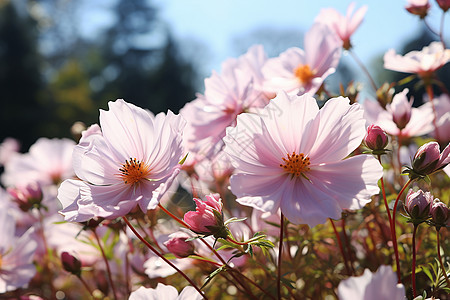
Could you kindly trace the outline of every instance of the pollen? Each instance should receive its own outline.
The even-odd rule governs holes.
[[[313,69],[312,71],[309,66],[309,65],[305,64],[307,65],[300,64],[297,68],[294,69],[294,73],[296,77],[300,80],[301,83],[306,84],[310,82],[315,77],[315,73]]]
[[[310,164],[310,158],[305,156],[303,153],[297,154],[294,152],[291,154],[287,154],[287,158],[281,158],[284,162],[284,164],[280,164],[280,168],[281,167],[288,173],[292,174],[292,176],[299,177],[306,172],[310,170],[309,166]]]
[[[146,179],[150,173],[150,167],[145,163],[140,161],[135,158],[131,158],[125,162],[119,170],[120,174],[119,175],[125,184],[135,185],[140,183],[141,181]]]

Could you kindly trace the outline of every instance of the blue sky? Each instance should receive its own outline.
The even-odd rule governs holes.
[[[385,52],[390,48],[396,49],[422,28],[418,17],[410,14],[404,8],[406,1],[398,0],[355,1],[345,0],[315,0],[311,1],[303,0],[270,1],[266,0],[229,0],[225,1],[191,0],[182,1],[178,0],[155,0],[154,2],[159,8],[159,16],[169,23],[174,34],[185,41],[190,39],[202,41],[210,48],[211,56],[205,64],[205,68],[218,70],[222,61],[229,57],[237,56],[233,47],[233,37],[259,27],[268,26],[279,29],[299,29],[305,31],[310,27],[321,8],[332,7],[344,14],[350,2],[356,2],[356,8],[367,5],[368,9],[365,19],[360,27],[352,38],[355,51],[366,64],[375,56]],[[434,28],[439,28],[441,12],[435,1],[431,0],[432,9],[427,19]],[[448,41],[450,30],[450,15],[448,12],[446,18],[447,31],[446,36]]]

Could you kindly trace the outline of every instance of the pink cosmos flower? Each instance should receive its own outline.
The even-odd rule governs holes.
[[[441,42],[433,42],[428,46],[424,47],[421,51],[412,51],[403,56],[395,53],[395,50],[392,49],[385,53],[384,58],[384,68],[399,72],[419,74],[423,78],[427,78],[431,76],[433,72],[440,68],[450,61],[450,49],[444,49],[444,48]]]
[[[359,104],[349,105],[349,99],[341,97],[330,99],[320,111],[315,99],[311,95],[290,96],[282,92],[257,114],[243,114],[239,116],[236,128],[227,128],[227,135],[224,139],[226,146],[224,151],[229,154],[237,172],[230,178],[231,190],[238,198],[239,203],[264,211],[276,212],[280,207],[282,212],[292,223],[313,226],[324,222],[329,218],[339,219],[343,209],[358,209],[370,201],[370,197],[379,191],[377,183],[382,174],[382,168],[375,158],[369,155],[359,155],[345,159],[351,152],[359,146],[365,135],[363,112]],[[275,111],[274,105],[280,109]]]
[[[101,133],[96,130],[87,135],[75,148],[73,155],[73,167],[76,174],[81,180],[67,180],[62,183],[58,192],[58,198],[64,207],[61,211],[67,221],[85,221],[95,216],[111,219],[125,215],[137,205],[145,212],[149,209],[154,209],[158,204],[160,198],[168,188],[179,171],[179,162],[183,157],[183,149],[181,145],[183,127],[185,123],[181,116],[176,116],[170,110],[167,115],[163,113],[153,116],[150,112],[128,103],[121,99],[114,102],[109,102],[109,111],[100,110],[100,119]]]
[[[378,300],[382,299],[399,300],[405,299],[405,290],[403,284],[397,284],[397,279],[395,274],[390,266],[380,266],[376,273],[372,273],[369,269],[366,268],[362,276],[348,278],[344,280],[339,284],[337,293],[340,300]]]
[[[375,123],[390,135],[399,136],[406,138],[425,135],[433,131],[434,127],[432,122],[434,117],[431,107],[425,104],[417,108],[412,108],[413,101],[407,98],[408,89],[404,89],[403,91],[395,95],[392,102],[386,106],[386,111],[381,107],[378,102],[367,100],[363,102],[363,104],[365,111],[365,117],[369,123]]]
[[[191,134],[187,137],[192,148],[190,150],[207,152],[212,149],[198,149],[198,145],[206,146],[200,142],[208,138],[209,148],[213,148],[222,138],[225,134],[226,127],[235,125],[236,116],[243,112],[251,110],[255,107],[262,107],[268,103],[268,98],[263,92],[259,90],[262,81],[260,72],[259,70],[266,59],[262,47],[251,47],[248,52],[237,59],[232,58],[225,61],[222,65],[222,71],[220,74],[215,72],[209,78],[205,79],[205,91],[204,95],[198,94],[195,100],[185,105],[180,112],[192,128]]]
[[[135,291],[130,294],[129,300],[158,300],[162,299],[169,300],[199,300],[203,298],[195,289],[194,287],[188,286],[185,287],[179,295],[175,287],[169,285],[165,285],[159,282],[156,288],[150,288],[140,287]]]
[[[408,12],[412,14],[417,15],[422,19],[426,17],[431,6],[428,0],[408,0],[408,4],[405,7]]]
[[[333,8],[326,8],[321,10],[319,14],[315,19],[315,22],[324,24],[326,25],[339,36],[343,43],[343,49],[351,49],[350,37],[360,25],[367,11],[367,5],[363,6],[354,12],[355,7],[355,3],[353,2],[347,7],[347,12],[345,16],[341,14]]]
[[[54,139],[40,138],[30,148],[28,153],[15,155],[11,161],[5,165],[5,172],[2,177],[2,181],[6,186],[25,185],[31,183],[37,182],[43,187],[58,183],[65,179],[72,177],[74,174],[72,166],[72,153],[75,145],[74,141],[67,139]]]
[[[36,273],[36,269],[33,263],[33,258],[37,245],[36,241],[32,238],[34,228],[29,230],[19,238],[15,237],[15,223],[13,217],[8,214],[7,210],[3,207],[4,203],[0,203],[0,259],[0,294],[15,290],[22,287],[26,286],[35,274]]]
[[[304,93],[315,94],[323,82],[325,78],[334,73],[340,59],[342,42],[326,25],[315,23],[309,31],[305,34],[304,43],[305,50],[293,47],[280,54],[278,57],[269,59],[262,69],[262,71],[266,79],[265,84],[265,90],[276,93],[281,90],[285,91],[291,95],[296,94],[300,95]]]

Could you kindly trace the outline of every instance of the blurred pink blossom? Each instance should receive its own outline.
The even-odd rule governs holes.
[[[3,206],[4,204],[0,203],[0,259],[0,294],[26,286],[31,279],[36,274],[36,269],[33,263],[33,258],[37,245],[36,241],[32,238],[34,228],[31,228],[18,238],[15,235],[15,223],[13,217],[9,215],[7,210]]]
[[[0,145],[0,165],[5,165],[10,161],[11,161],[14,156],[20,154],[19,152],[20,148],[20,144],[19,141],[13,138],[5,138],[1,144]]]
[[[445,12],[450,8],[450,0],[436,0],[441,9]]]
[[[189,142],[188,147],[196,152],[200,150],[207,152],[219,142],[225,134],[226,127],[235,125],[236,116],[243,112],[250,111],[256,107],[262,107],[268,103],[268,97],[260,90],[262,83],[262,75],[260,70],[267,59],[262,46],[254,46],[245,54],[236,59],[231,58],[222,63],[222,73],[213,72],[210,77],[205,79],[205,90],[204,95],[198,94],[195,100],[186,104],[180,111],[192,129],[187,137]],[[210,145],[200,144],[200,145],[209,149],[199,149],[199,141],[207,139]]]
[[[156,288],[146,288],[141,286],[135,291],[130,294],[129,300],[162,300],[160,299],[169,300],[199,300],[203,298],[194,287],[190,286],[185,287],[179,295],[176,288],[172,286],[159,283]]]
[[[340,97],[329,100],[320,111],[315,99],[311,95],[289,96],[282,91],[258,114],[243,114],[238,117],[237,127],[227,129],[227,135],[224,139],[226,145],[225,152],[229,154],[236,169],[235,173],[231,178],[231,190],[238,198],[238,203],[274,213],[280,208],[282,213],[294,224],[306,224],[313,226],[324,222],[329,218],[339,219],[343,209],[359,209],[371,200],[371,196],[379,191],[377,183],[382,174],[382,167],[373,156],[359,155],[344,159],[359,146],[365,134],[363,111],[359,104],[350,105],[347,98]]]
[[[378,300],[382,299],[399,300],[405,300],[405,290],[403,284],[397,284],[397,279],[395,274],[390,266],[380,266],[377,271],[378,272],[373,273],[368,269],[365,270],[362,276],[348,278],[344,280],[339,284],[337,293],[339,300]]]
[[[450,140],[450,97],[446,94],[442,94],[438,97],[433,99],[434,104],[436,112],[436,123],[438,135],[434,129],[430,134],[435,138],[439,137],[439,142],[443,144],[447,144]],[[432,110],[432,105],[430,101],[426,102],[423,106],[428,108],[426,109]]]
[[[395,136],[399,136],[406,138],[425,135],[433,131],[434,127],[432,122],[434,117],[431,107],[425,104],[417,108],[412,107],[412,101],[408,101],[407,94],[409,89],[404,89],[403,91],[395,95],[392,102],[386,106],[386,110],[381,107],[378,102],[369,100],[364,101],[362,105],[364,106],[365,116],[369,123],[376,124],[389,134]]]
[[[326,25],[337,34],[342,41],[344,49],[350,49],[351,47],[350,37],[360,25],[367,11],[367,5],[363,6],[354,12],[355,7],[355,3],[353,2],[348,6],[347,11],[345,16],[339,13],[336,9],[332,8],[327,8],[321,9],[319,15],[315,18],[315,22],[321,23]]]
[[[70,178],[74,176],[72,165],[72,153],[75,145],[74,141],[67,139],[56,139],[40,138],[30,148],[28,153],[16,155],[5,166],[5,171],[2,177],[2,182],[7,186],[25,185],[29,183],[38,182],[42,187],[58,184],[63,180]]]
[[[287,49],[277,57],[269,59],[262,69],[262,71],[266,79],[265,84],[265,90],[276,93],[282,90],[291,95],[295,94],[300,95],[306,93],[313,95],[315,94],[326,78],[335,71],[340,59],[342,42],[327,26],[323,24],[315,23],[305,35],[304,42],[304,50],[295,47]]]
[[[101,134],[96,131],[75,147],[73,158],[73,166],[76,174],[81,180],[67,180],[62,183],[58,192],[58,198],[63,206],[61,212],[68,221],[85,221],[95,216],[111,219],[125,215],[138,205],[144,213],[149,209],[153,209],[158,205],[160,198],[168,188],[179,171],[179,162],[183,157],[183,149],[181,145],[183,127],[185,123],[181,116],[174,115],[170,110],[166,115],[162,113],[154,116],[150,112],[128,103],[121,99],[114,102],[109,102],[109,111],[100,110],[100,118]]]
[[[450,49],[445,49],[441,42],[433,42],[428,46],[424,47],[421,51],[412,51],[403,56],[398,54],[392,49],[385,53],[384,58],[384,68],[395,71],[407,73],[412,73],[420,75],[423,78],[427,78],[431,76],[433,72],[440,68],[450,61]]]

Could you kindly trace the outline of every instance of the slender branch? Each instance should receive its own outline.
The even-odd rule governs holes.
[[[371,85],[375,92],[378,90],[377,86],[373,78],[370,74],[369,72],[362,62],[358,57],[352,50],[348,50],[350,54],[368,78]]]
[[[415,276],[416,270],[416,241],[415,243],[417,230],[418,225],[416,224],[414,224],[413,234],[412,239],[412,270],[411,279],[412,283],[413,297],[415,298],[417,297],[416,280]]]
[[[160,253],[149,243],[140,235],[124,215],[122,218],[127,225],[130,229],[136,236],[142,242],[154,253],[173,268],[181,275],[199,292],[202,297],[207,300],[208,299],[205,295],[195,283],[183,272],[178,268],[171,262]]]
[[[410,178],[403,187],[397,196],[394,206],[393,211],[392,218],[391,231],[392,239],[396,261],[396,263],[398,283],[401,283],[401,279],[400,264],[399,257],[397,240],[396,235],[396,213],[399,200],[401,196],[405,190],[412,181]]]
[[[440,261],[441,268],[443,272],[445,279],[446,279],[447,287],[450,287],[450,281],[449,279],[444,265],[442,259],[440,252],[440,228],[436,227],[437,235],[437,252],[439,263]]]
[[[427,22],[425,18],[423,20],[425,25],[428,29],[431,32],[437,36],[441,36],[440,35],[436,30],[432,28],[428,22]]]
[[[103,258],[107,269],[109,284],[111,287],[113,293],[114,299],[118,299],[114,283],[112,279],[112,274],[108,260],[108,259],[105,252],[97,233],[96,232],[95,227],[93,230],[94,236],[98,244]]]
[[[352,273],[351,272],[348,263],[343,247],[342,242],[339,235],[333,220],[331,218],[329,219],[333,228],[337,241],[341,254],[343,258],[346,271],[349,276],[351,276]]]
[[[280,231],[279,244],[279,248],[277,270],[277,295],[279,300],[281,300],[281,268],[283,240],[284,226],[284,217],[283,213],[281,213],[280,224]]]

